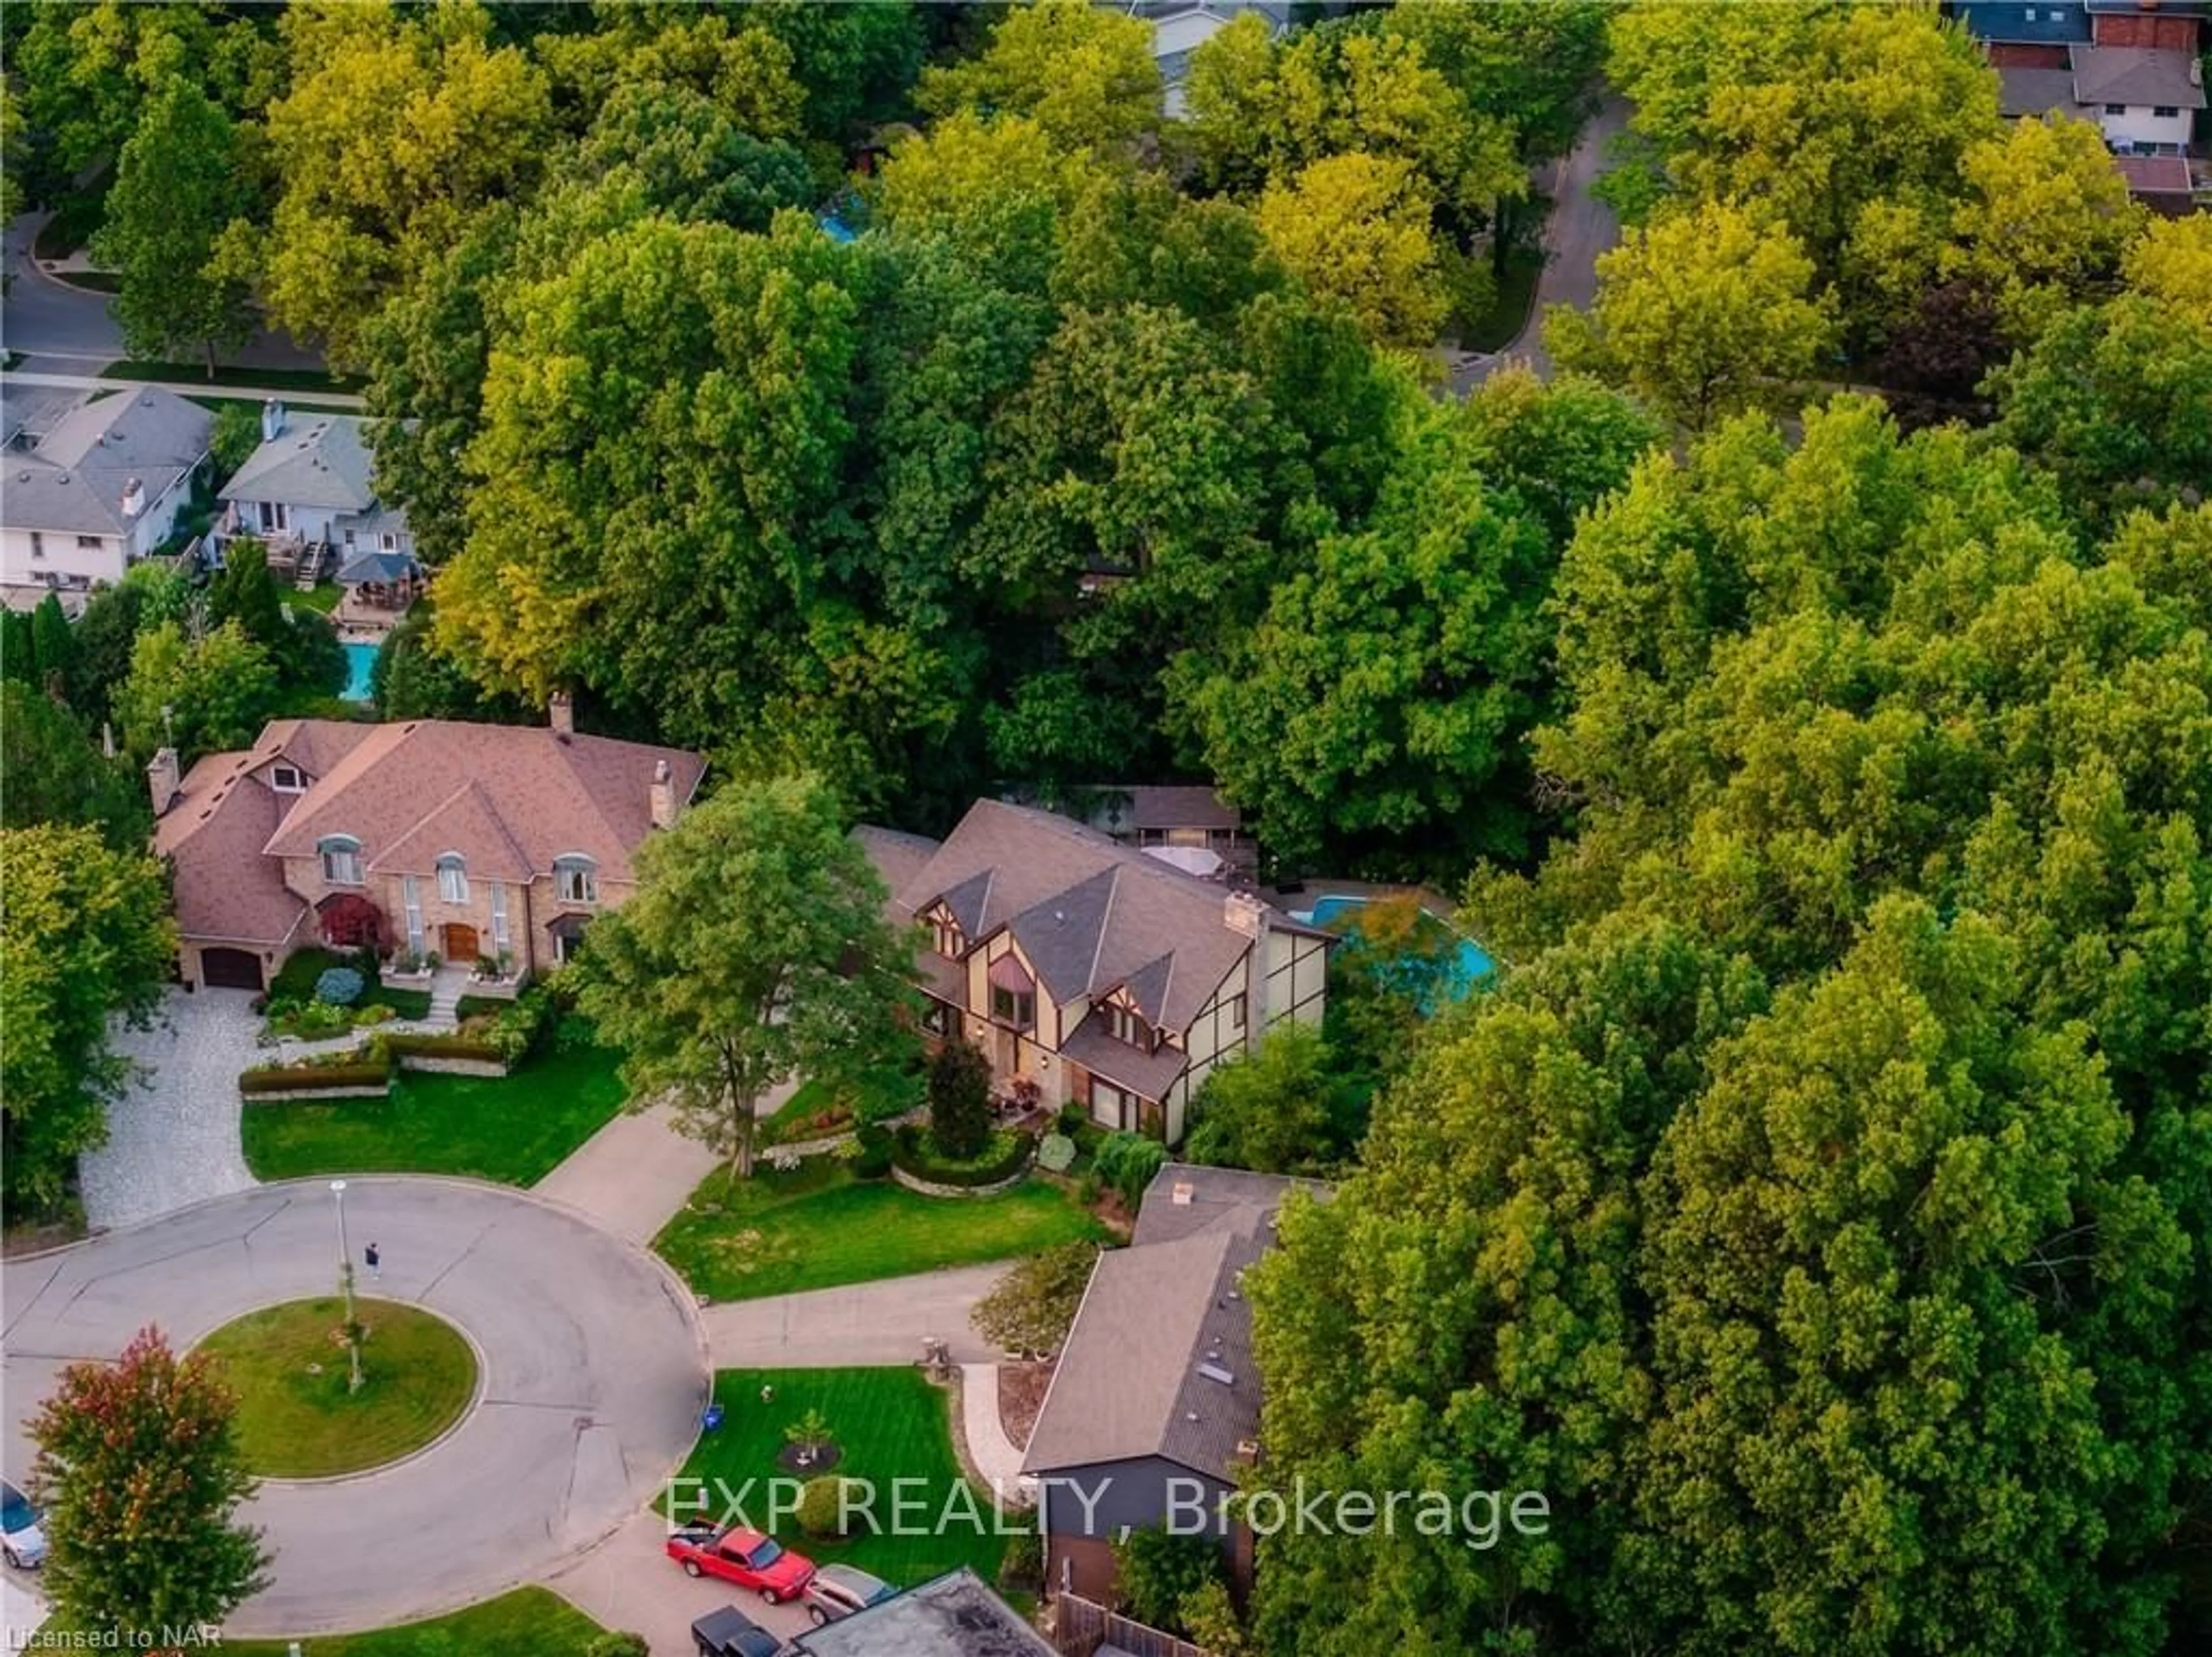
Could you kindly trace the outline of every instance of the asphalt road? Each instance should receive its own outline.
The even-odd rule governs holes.
[[[1475,357],[1454,365],[1450,377],[1454,389],[1462,395],[1505,362],[1520,359],[1548,380],[1554,366],[1541,341],[1542,320],[1547,308],[1556,303],[1587,310],[1597,293],[1596,260],[1620,241],[1620,226],[1613,210],[1591,195],[1591,187],[1604,169],[1607,142],[1626,128],[1629,107],[1620,97],[1608,94],[1568,155],[1557,162],[1547,191],[1553,201],[1544,230],[1546,259],[1526,328],[1515,342],[1493,356]]]
[[[481,1396],[454,1432],[410,1461],[352,1478],[266,1484],[245,1511],[275,1553],[271,1587],[243,1606],[227,1626],[241,1637],[382,1626],[455,1608],[556,1571],[639,1513],[689,1451],[708,1383],[703,1344],[688,1296],[650,1257],[556,1206],[502,1189],[430,1178],[353,1179],[344,1198],[351,1246],[380,1243],[384,1276],[360,1290],[420,1304],[448,1319],[475,1343],[482,1366]],[[0,1267],[5,1468],[18,1479],[32,1460],[25,1425],[69,1360],[112,1358],[143,1324],[157,1323],[181,1347],[256,1307],[335,1290],[338,1249],[335,1204],[325,1181],[265,1186],[98,1238],[59,1255]]]
[[[0,346],[41,360],[41,366],[55,372],[69,372],[69,364],[101,364],[126,357],[121,328],[109,313],[109,296],[60,283],[40,269],[33,253],[36,230],[47,216],[42,212],[22,215],[8,223],[4,236],[6,271],[11,279],[0,306]],[[218,362],[228,366],[316,370],[323,366],[320,356],[275,330],[256,335],[235,350],[218,353]]]

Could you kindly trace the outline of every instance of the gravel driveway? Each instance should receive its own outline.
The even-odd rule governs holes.
[[[164,1006],[164,1020],[148,1031],[120,1031],[113,1047],[149,1068],[149,1080],[109,1107],[107,1143],[80,1158],[82,1191],[88,1225],[109,1229],[135,1223],[198,1202],[246,1190],[255,1184],[242,1158],[238,1075],[263,1057],[254,1041],[262,1021],[251,1011],[248,991],[211,990],[190,994],[173,989]]]

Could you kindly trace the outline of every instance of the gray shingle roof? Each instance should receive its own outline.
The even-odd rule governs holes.
[[[2087,105],[2120,104],[2143,107],[2206,107],[2206,96],[2197,70],[2197,59],[2190,53],[2151,48],[2075,45],[2068,49],[2075,98]]]
[[[1326,1194],[1325,1186],[1270,1176],[1169,1163],[1148,1186],[1132,1246],[1101,1255],[1065,1346],[1025,1456],[1023,1469],[1036,1474],[1153,1455],[1216,1477],[1228,1477],[1242,1442],[1257,1437],[1262,1390],[1253,1353],[1250,1309],[1242,1290],[1242,1274],[1272,1246],[1273,1212],[1294,1187]]]
[[[1057,1000],[1103,995],[1125,982],[1152,1024],[1182,1032],[1252,942],[1226,918],[1226,891],[1054,813],[988,800],[978,801],[922,866],[894,883],[893,917],[909,922],[941,899],[952,910],[972,948],[1002,927],[1009,927]],[[1279,911],[1270,911],[1271,926],[1310,934]]]
[[[221,491],[224,501],[264,501],[355,513],[365,512],[375,504],[372,456],[364,437],[365,421],[357,416],[288,411],[284,430],[257,448]]]
[[[57,417],[51,405],[24,405],[25,416],[52,423],[33,449],[6,452],[4,477],[0,477],[0,518],[9,527],[107,536],[126,535],[135,522],[121,509],[131,483],[137,481],[149,504],[160,498],[207,454],[213,421],[207,411],[164,390],[140,387],[92,395]]]

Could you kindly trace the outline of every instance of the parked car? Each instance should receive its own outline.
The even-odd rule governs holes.
[[[723,1606],[692,1622],[691,1632],[699,1657],[774,1657],[783,1643],[749,1618],[735,1606]]]
[[[713,1576],[756,1591],[770,1605],[798,1598],[816,1573],[813,1563],[757,1531],[738,1526],[690,1526],[670,1534],[665,1550],[691,1577]]]
[[[895,1596],[899,1590],[880,1579],[849,1565],[833,1563],[819,1567],[804,1593],[807,1611],[817,1627],[836,1621]]]
[[[37,1569],[44,1563],[47,1550],[47,1543],[40,1526],[40,1513],[13,1483],[0,1480],[0,1546],[9,1564],[22,1569]]]

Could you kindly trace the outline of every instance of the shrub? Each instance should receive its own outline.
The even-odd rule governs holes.
[[[787,1444],[794,1447],[807,1447],[831,1442],[832,1432],[827,1418],[818,1408],[810,1408],[799,1419],[787,1425],[784,1435]]]
[[[331,1064],[258,1067],[241,1073],[238,1081],[241,1093],[251,1094],[309,1087],[327,1088],[388,1085],[390,1078],[388,1067],[379,1063],[359,1063],[343,1065]]]
[[[356,1027],[371,1026],[389,1021],[397,1016],[393,1008],[386,1005],[376,1004],[356,1009],[353,1017],[353,1023]]]
[[[855,1179],[880,1179],[888,1175],[893,1165],[894,1149],[892,1136],[889,1131],[876,1126],[865,1126],[854,1137],[855,1152],[850,1165]]]
[[[1083,1106],[1078,1101],[1071,1100],[1062,1106],[1057,1115],[1054,1126],[1058,1134],[1073,1139],[1089,1119]]]
[[[1096,1157],[1097,1173],[1133,1210],[1139,1205],[1146,1186],[1169,1159],[1165,1146],[1143,1135],[1131,1132],[1118,1132],[1109,1135],[1099,1145]]]
[[[1070,1136],[1056,1132],[1045,1136],[1039,1147],[1036,1160],[1040,1167],[1051,1173],[1064,1173],[1071,1167],[1077,1154],[1076,1142]]]
[[[1042,1541],[1036,1530],[1017,1531],[1009,1535],[998,1575],[1000,1587],[1020,1593],[1034,1593],[1042,1587],[1044,1565]]]
[[[507,1062],[503,1051],[489,1041],[465,1033],[431,1034],[410,1033],[383,1033],[375,1039],[387,1045],[387,1051],[395,1057],[445,1057],[504,1064]]]
[[[323,972],[315,982],[314,996],[317,1002],[335,1007],[350,1007],[357,1002],[367,985],[362,972],[349,967],[332,967]]]
[[[832,1473],[808,1480],[803,1487],[795,1511],[796,1521],[807,1536],[818,1539],[837,1538],[845,1535],[844,1489],[848,1480]]]
[[[650,1648],[645,1637],[640,1634],[624,1631],[608,1631],[595,1636],[585,1648],[584,1657],[650,1657]]]
[[[933,1135],[911,1124],[899,1130],[893,1141],[893,1161],[899,1168],[921,1180],[950,1186],[973,1187],[994,1185],[1012,1178],[1025,1166],[1034,1151],[1036,1142],[1031,1136],[1003,1130],[989,1134],[977,1155],[966,1159],[952,1159]]]
[[[579,1051],[596,1045],[596,1026],[591,1020],[572,1011],[562,1011],[554,1026],[552,1044],[555,1050],[562,1053]],[[556,1007],[559,1005],[557,996],[554,997]]]
[[[1005,1350],[1037,1357],[1057,1349],[1066,1337],[1091,1277],[1099,1251],[1094,1243],[1081,1240],[1059,1245],[1020,1262],[972,1309],[971,1322],[977,1331]]]
[[[1204,1534],[1175,1533],[1156,1526],[1135,1530],[1111,1544],[1116,1567],[1115,1580],[1122,1611],[1133,1619],[1179,1636],[1187,1630],[1182,1617],[1183,1604],[1210,1583],[1222,1581],[1225,1564],[1222,1549],[1215,1539]]]
[[[929,1062],[927,1091],[933,1136],[948,1157],[961,1161],[978,1154],[991,1133],[990,1063],[982,1051],[962,1039],[945,1041]]]
[[[535,988],[522,994],[506,1009],[491,1016],[485,1039],[511,1064],[517,1063],[537,1051],[552,1033],[556,1010],[550,995]]]

